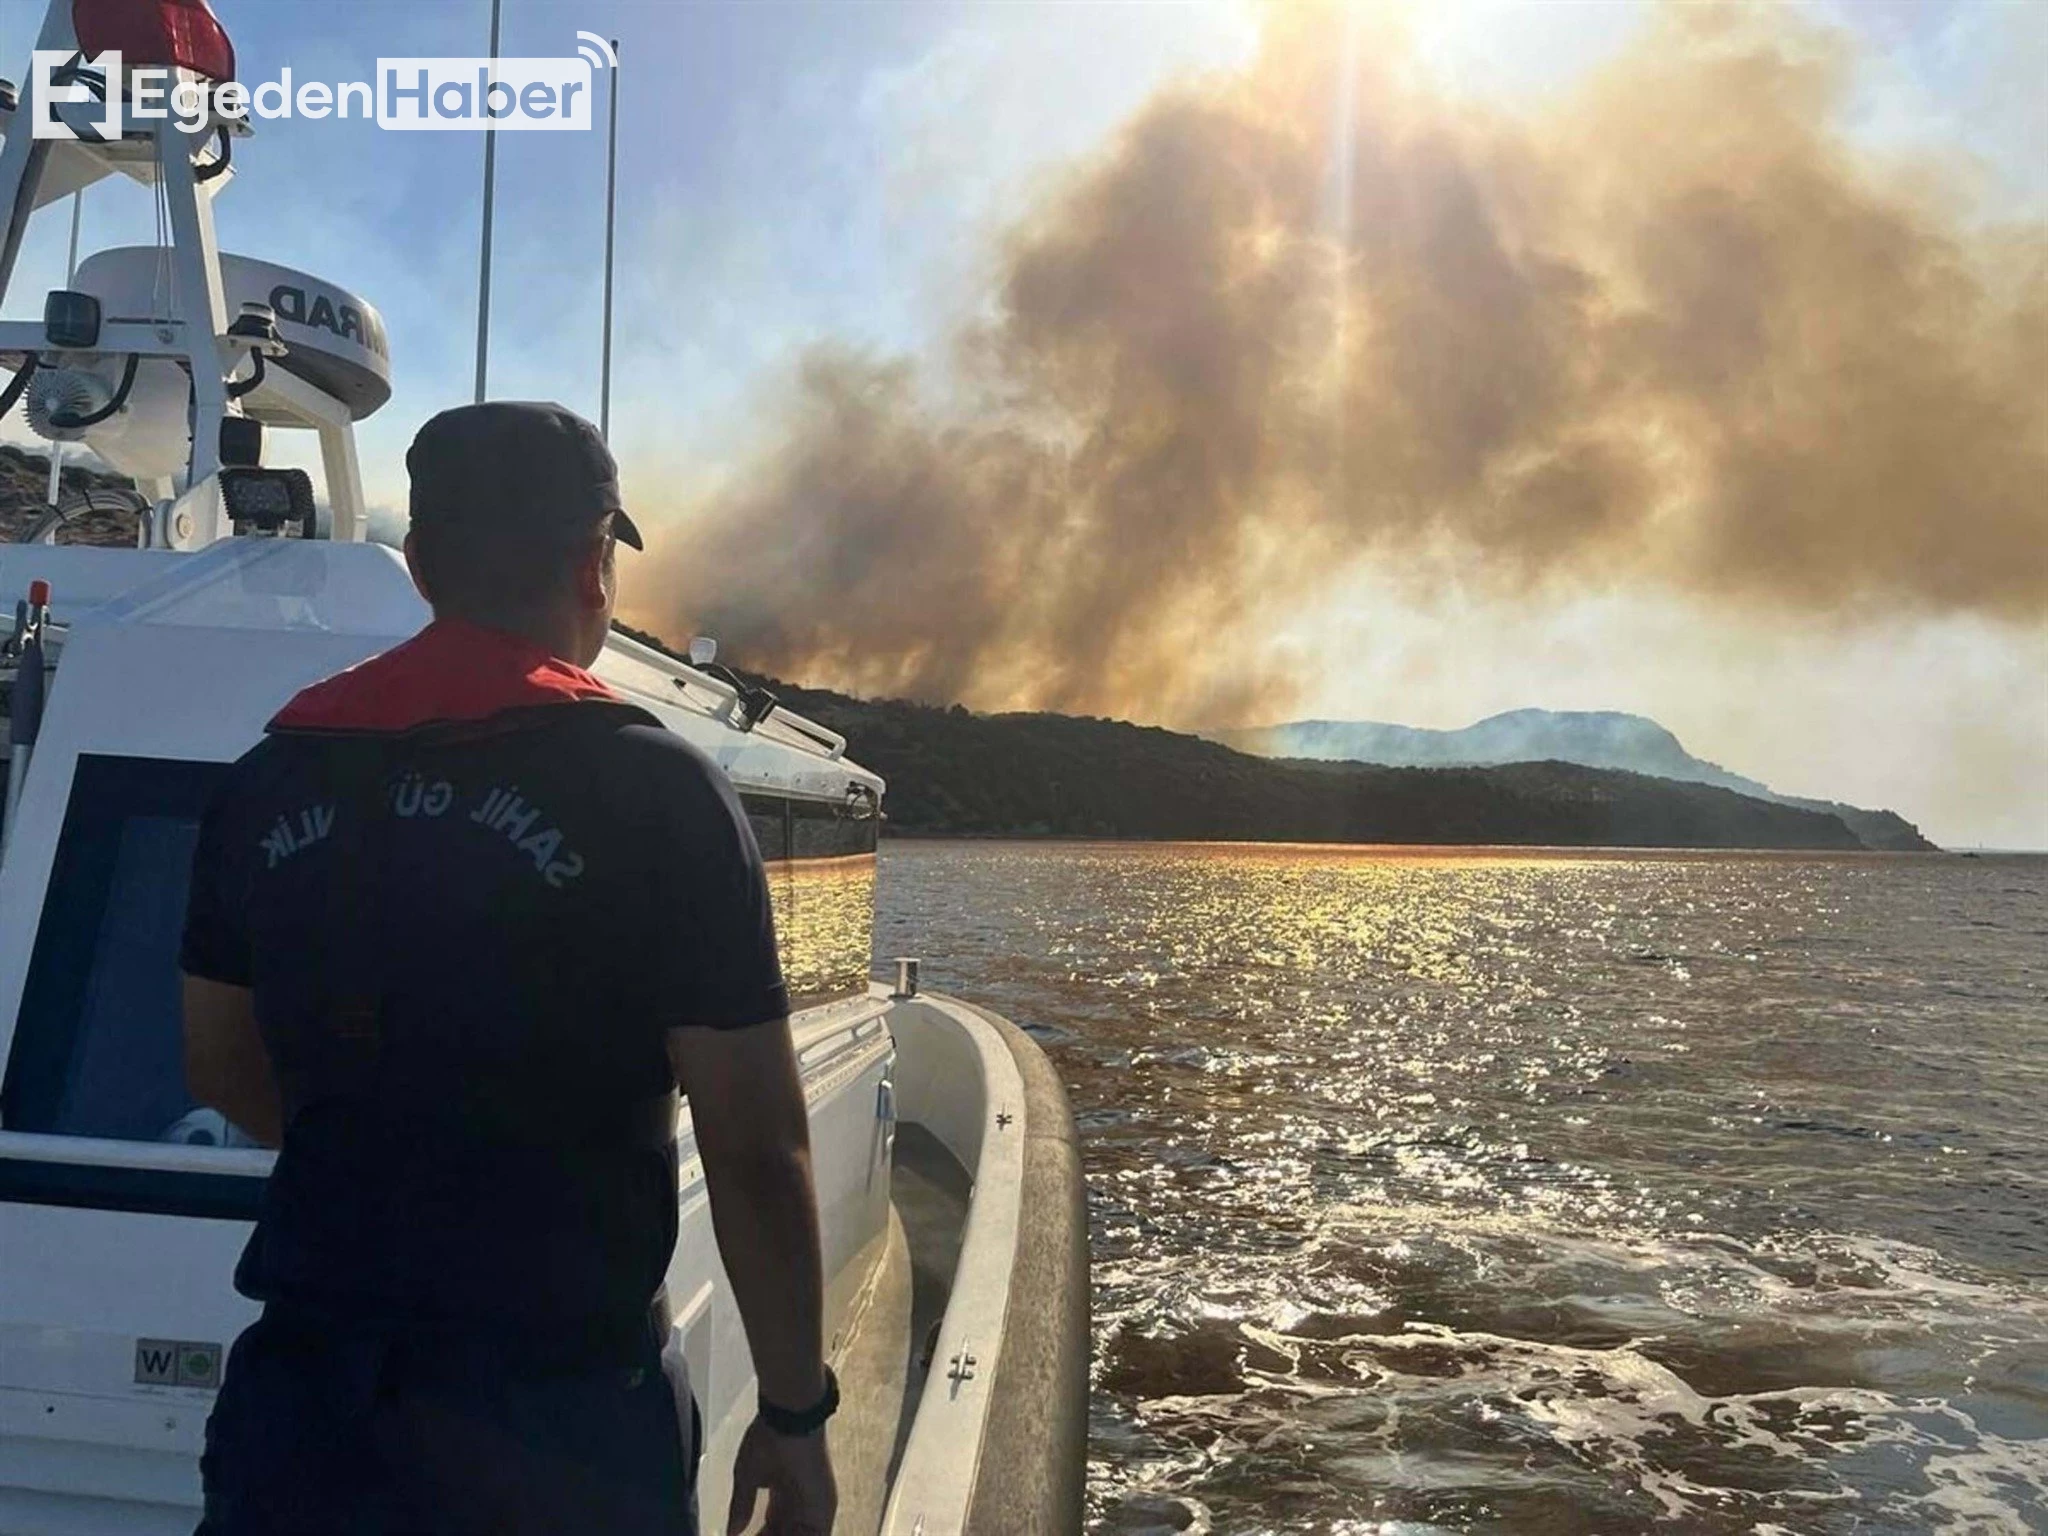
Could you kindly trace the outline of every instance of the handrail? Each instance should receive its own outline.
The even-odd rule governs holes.
[[[267,1176],[276,1157],[275,1150],[255,1147],[245,1148],[157,1141],[135,1141],[0,1129],[0,1158],[87,1167],[254,1176]]]
[[[607,645],[617,647],[625,656],[665,672],[680,684],[703,688],[730,704],[738,703],[738,690],[723,680],[705,673],[670,653],[657,649],[614,629],[607,638]],[[825,758],[836,761],[844,756],[847,746],[844,736],[779,704],[764,719],[763,723],[778,724],[806,739],[806,744],[819,749]]]

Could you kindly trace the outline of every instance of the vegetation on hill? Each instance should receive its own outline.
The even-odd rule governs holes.
[[[1838,817],[1706,786],[1555,762],[1455,769],[1411,769],[1256,758],[1196,737],[1112,720],[1033,713],[987,715],[897,700],[871,701],[764,679],[785,704],[848,737],[850,755],[889,780],[885,807],[893,833],[1156,839],[1857,850],[1864,846]]]
[[[67,515],[61,542],[133,548],[137,542],[138,498],[127,476],[68,462],[60,473],[60,504]],[[11,444],[0,443],[0,543],[23,540],[49,512],[47,501],[49,462],[47,454],[33,454]]]

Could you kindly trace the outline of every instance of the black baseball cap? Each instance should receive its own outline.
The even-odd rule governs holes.
[[[412,522],[465,526],[486,534],[494,528],[569,541],[593,528],[608,513],[617,542],[643,550],[642,535],[621,504],[616,461],[593,423],[552,402],[493,401],[451,408],[435,415],[419,430],[405,458],[410,477],[409,511]]]

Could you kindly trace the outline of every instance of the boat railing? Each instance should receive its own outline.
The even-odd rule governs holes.
[[[729,722],[736,714],[741,702],[740,690],[723,679],[699,669],[673,655],[614,630],[607,645],[633,660],[667,674],[683,689],[699,689],[716,701],[705,712]],[[848,743],[842,735],[778,703],[756,726],[781,726],[776,739],[801,747],[834,762],[843,757]]]

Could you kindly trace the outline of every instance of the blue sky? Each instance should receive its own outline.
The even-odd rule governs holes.
[[[616,384],[620,457],[690,474],[743,449],[749,405],[802,344],[824,337],[890,351],[926,351],[981,300],[993,234],[1028,201],[1034,183],[1088,150],[1165,80],[1244,57],[1257,39],[1257,10],[1236,3],[697,4],[668,0],[505,0],[506,54],[567,54],[578,28],[620,38],[624,51]],[[475,134],[389,134],[365,122],[264,121],[240,151],[241,182],[216,203],[223,246],[320,273],[378,304],[393,338],[397,394],[361,436],[372,499],[402,500],[401,447],[425,415],[470,393],[482,144]],[[551,397],[596,412],[603,142],[595,133],[501,135],[494,268],[492,393]],[[2025,137],[2042,119],[2014,40],[2039,44],[2017,5],[1828,0],[1811,10],[1854,27],[1873,50],[1857,112],[1872,140],[1974,149],[2011,190],[2038,207],[2048,189],[2048,164]],[[378,55],[482,53],[488,36],[488,0],[216,1],[246,79],[370,79]],[[1471,0],[1417,11],[1422,55],[1456,88],[1509,101],[1548,90],[1619,46],[1642,18],[1638,6]],[[126,182],[101,184],[86,199],[83,250],[152,238],[148,197]],[[65,216],[50,209],[35,221],[6,313],[31,316],[62,273]],[[7,0],[0,12],[0,56],[15,73],[42,10],[33,0]]]
[[[615,440],[631,494],[666,502],[744,462],[766,428],[777,383],[804,345],[822,339],[935,359],[959,320],[987,304],[998,232],[1166,81],[1243,60],[1257,43],[1258,9],[1238,3],[696,4],[662,0],[506,0],[504,53],[570,53],[578,28],[620,38],[623,58]],[[1453,593],[1429,604],[1369,580],[1306,613],[1285,642],[1322,679],[1303,712],[1452,725],[1516,705],[1635,708],[1672,724],[1694,750],[1791,789],[1895,804],[1951,840],[2048,846],[2048,632],[1961,620],[1759,634],[1653,593],[1597,593],[1544,610],[1472,609]],[[386,316],[398,385],[390,405],[359,432],[372,503],[403,505],[403,447],[425,416],[470,397],[482,140],[477,134],[389,134],[368,123],[262,121],[216,211],[224,247],[313,271],[368,297]],[[2048,73],[2048,6],[2014,2],[1814,0],[1807,14],[1847,29],[1863,53],[1847,125],[1859,141],[1968,183],[1985,216],[2038,220],[2048,211],[2048,128],[2039,81]],[[500,136],[491,393],[554,398],[596,415],[603,142],[598,133]],[[369,79],[377,56],[485,52],[488,0],[213,0],[236,45],[242,79]],[[1555,90],[1623,45],[1645,13],[1631,5],[1469,0],[1414,9],[1417,55],[1445,88],[1511,108]],[[82,250],[152,239],[150,199],[125,181],[87,193]],[[65,214],[53,208],[34,222],[6,314],[29,317],[62,275]],[[0,73],[19,75],[42,11],[41,0],[0,0]]]
[[[747,395],[800,345],[824,335],[892,350],[921,348],[960,310],[983,252],[977,238],[1036,170],[1086,148],[1174,68],[1226,60],[1253,36],[1246,18],[1227,8],[677,4],[662,0],[506,0],[503,53],[569,54],[579,28],[619,38],[623,55],[615,402],[622,460],[721,457]],[[364,122],[267,120],[237,152],[242,180],[215,204],[222,246],[316,272],[379,306],[392,337],[397,387],[392,403],[360,432],[371,499],[402,502],[402,447],[427,414],[468,398],[472,387],[482,137],[469,134],[390,134]],[[494,395],[555,397],[595,416],[598,390],[603,144],[601,134],[532,133],[499,137],[490,386]],[[490,8],[481,0],[329,5],[291,0],[218,0],[244,80],[371,79],[376,57],[485,52]],[[81,250],[153,239],[149,198],[126,183],[96,187],[86,199]],[[32,316],[61,273],[67,224],[49,210],[34,223],[7,314]],[[16,71],[41,7],[6,0],[0,53]]]

